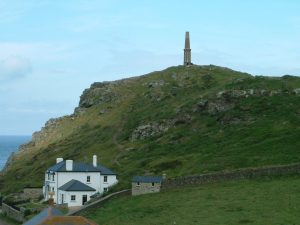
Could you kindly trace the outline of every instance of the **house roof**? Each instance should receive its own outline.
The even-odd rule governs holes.
[[[54,225],[52,224],[59,225],[96,225],[98,224],[94,222],[85,218],[86,217],[78,216],[54,216],[42,221],[44,222],[37,224],[40,225]]]
[[[136,182],[149,183],[161,183],[162,181],[162,176],[134,176],[132,180],[132,182]]]
[[[47,172],[99,172],[104,175],[116,175],[116,173],[109,169],[101,165],[99,165],[96,167],[95,167],[91,164],[89,164],[73,162],[73,167],[72,171],[67,171],[66,168],[66,161],[61,161],[63,162],[58,163],[47,169]]]
[[[42,211],[37,215],[32,218],[28,221],[23,224],[24,225],[36,225],[48,218],[52,216],[60,216],[64,214],[59,210],[51,206]]]
[[[77,180],[74,180],[74,179],[70,181],[58,188],[59,190],[66,191],[96,191],[95,189]]]

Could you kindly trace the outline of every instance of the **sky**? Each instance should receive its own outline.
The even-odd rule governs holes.
[[[214,64],[257,75],[279,76],[287,74],[300,75],[300,0],[294,0],[182,0],[58,0],[0,0],[0,135],[30,135],[35,131],[40,130],[48,119],[72,114],[84,89],[88,88],[93,82],[108,81],[140,75],[183,63],[184,31],[190,31],[192,54],[192,62],[199,65]]]

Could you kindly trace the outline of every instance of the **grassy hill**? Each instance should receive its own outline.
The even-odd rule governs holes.
[[[280,177],[264,180],[239,181],[205,185],[198,187],[183,188],[171,190],[167,192],[133,197],[129,196],[111,200],[105,204],[83,212],[82,215],[94,220],[96,223],[109,225],[117,224],[128,225],[139,224],[156,225],[161,224],[212,225],[222,225],[227,224],[234,225],[247,224],[251,225],[268,224],[276,225],[287,224],[299,224],[300,220],[298,214],[300,208],[299,204],[300,198],[299,188],[300,182],[299,176],[290,176],[288,177]]]
[[[93,154],[97,154],[101,163],[113,169],[119,174],[120,184],[118,188],[128,186],[132,175],[141,174],[160,174],[165,173],[170,177],[202,173],[210,171],[229,170],[238,168],[295,163],[300,161],[300,140],[299,136],[300,126],[300,78],[291,76],[275,77],[254,76],[217,66],[179,66],[137,77],[111,82],[95,83],[83,92],[78,106],[72,115],[49,120],[41,131],[34,134],[31,142],[21,148],[20,152],[16,154],[0,178],[0,192],[10,192],[19,190],[26,186],[42,186],[46,168],[55,163],[55,157],[90,162]]]

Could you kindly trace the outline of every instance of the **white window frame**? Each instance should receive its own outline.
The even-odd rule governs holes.
[[[104,177],[104,183],[108,183],[108,176],[106,174]]]
[[[91,182],[91,176],[87,176],[86,182],[89,183]]]

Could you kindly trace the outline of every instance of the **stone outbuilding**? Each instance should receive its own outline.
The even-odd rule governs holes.
[[[163,177],[161,176],[134,176],[132,180],[132,194],[133,196],[138,195],[152,193],[160,192],[161,187],[163,179]]]

